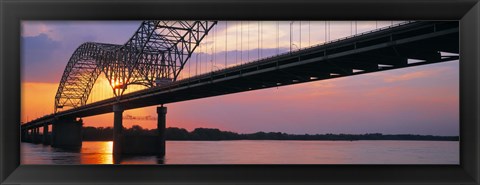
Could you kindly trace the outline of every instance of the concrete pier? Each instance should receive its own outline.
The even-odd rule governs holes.
[[[33,136],[34,132],[33,129],[28,129],[27,134],[27,142],[33,143]]]
[[[27,142],[29,142],[29,135],[30,137],[29,133],[29,129],[25,129],[23,132],[24,135],[23,136],[22,141]]]
[[[30,142],[33,143],[35,142],[35,128],[32,128],[30,132]]]
[[[66,118],[59,120],[55,121],[52,125],[52,147],[67,148],[71,148],[73,149],[80,148],[82,144],[82,129],[83,121],[81,120],[75,120],[75,118]]]
[[[156,155],[160,157],[165,156],[166,147],[165,143],[166,133],[165,135],[166,127],[166,118],[167,108],[162,106],[163,107],[157,107],[158,120],[157,121],[157,134],[153,135],[129,135],[121,134],[121,142],[120,146],[115,145],[116,141],[114,141],[114,151],[122,151],[117,153],[128,155]],[[121,115],[121,111],[118,111],[118,117],[115,117],[115,124],[119,122],[119,127],[120,129]],[[114,127],[114,138],[116,138],[115,134],[119,135]]]
[[[31,129],[27,129],[26,132],[25,141],[28,142],[32,142],[32,136],[31,138],[32,134],[32,130]]]
[[[40,141],[40,133],[39,132],[40,128],[38,127],[36,128],[35,129],[35,139],[34,140],[36,144],[40,143],[41,139]]]
[[[36,144],[40,142],[39,139],[39,128],[37,127],[33,129],[32,139],[32,143],[35,143]]]
[[[49,134],[48,128],[48,124],[45,123],[43,126],[43,135],[42,142],[44,145],[48,145],[50,143]]]
[[[165,145],[166,135],[165,137],[166,123],[166,119],[167,107],[166,107],[160,106],[162,107],[157,107],[157,127],[159,143],[158,148],[158,155],[161,156],[165,156],[166,149]]]
[[[24,141],[27,142],[31,142],[30,135],[31,137],[30,129],[25,129],[24,133],[25,131],[25,136]]]
[[[57,130],[56,132],[57,128],[56,130],[57,127],[54,126],[55,122],[53,122],[52,125],[52,129],[50,135],[50,144],[53,148],[54,142],[55,137],[56,139],[56,134]]]
[[[124,110],[122,106],[120,105],[113,105],[114,118],[113,139],[113,154],[116,155],[121,154],[122,152],[122,146],[123,134],[123,130],[122,115]]]
[[[35,130],[33,127],[30,131],[29,139],[31,143],[34,143],[35,139],[34,141],[35,135]]]

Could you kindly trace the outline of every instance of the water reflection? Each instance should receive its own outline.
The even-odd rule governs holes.
[[[80,156],[81,158],[81,164],[116,164],[112,155],[113,147],[113,141],[107,141],[105,142],[83,142]]]
[[[148,156],[128,155],[120,155],[116,154],[118,155],[113,155],[114,160],[114,164],[164,164],[164,157],[162,156]]]
[[[83,142],[81,148],[71,149],[55,148],[41,144],[23,143],[21,145],[21,160],[22,164],[164,164],[164,157],[156,156],[140,156],[118,155],[113,155],[113,142],[110,141],[100,142]]]
[[[459,164],[459,142],[439,141],[324,141],[167,141],[167,152],[165,157],[149,156],[112,156],[113,142],[88,142],[83,142],[82,150],[69,150],[54,148],[40,144],[21,143],[21,164],[28,164]]]

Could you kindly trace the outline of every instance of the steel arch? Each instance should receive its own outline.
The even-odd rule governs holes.
[[[217,22],[218,21],[163,21],[156,20],[152,21],[143,21],[137,30],[129,40],[123,45],[88,42],[81,45],[75,50],[68,62],[63,73],[55,98],[55,113],[59,109],[66,107],[70,107],[75,108],[86,104],[91,91],[99,75],[103,73],[109,82],[115,96],[118,100],[126,89],[128,85],[133,84],[142,85],[148,87],[159,85],[159,80],[176,81],[180,73],[196,48]]]

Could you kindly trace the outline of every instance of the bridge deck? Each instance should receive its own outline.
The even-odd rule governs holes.
[[[65,117],[85,117],[112,112],[112,104],[122,104],[125,109],[131,109],[215,96],[274,87],[361,74],[407,67],[455,60],[459,59],[459,55],[441,56],[441,52],[459,54],[459,37],[458,22],[413,22],[339,40],[301,50],[263,59],[249,63],[177,81],[167,86],[157,87],[126,94],[122,98],[119,102],[114,98],[99,101],[77,108],[67,110],[39,118],[23,125],[22,128],[40,126],[45,123],[49,123],[56,118]],[[408,59],[422,60],[416,63],[409,63]]]

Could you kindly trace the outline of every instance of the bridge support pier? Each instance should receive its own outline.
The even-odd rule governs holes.
[[[33,130],[31,129],[27,129],[26,132],[26,142],[32,143],[33,139],[32,141]]]
[[[26,132],[25,141],[28,142],[32,142],[31,135],[32,137],[32,130],[30,129],[26,129],[25,134]]]
[[[123,130],[122,115],[124,110],[122,106],[120,105],[113,105],[114,119],[113,138],[113,154],[116,155],[123,153],[122,150]]]
[[[123,109],[117,106],[115,109],[114,114],[114,158],[122,159],[120,154],[131,155],[155,155],[159,157],[165,157],[165,142],[166,118],[167,108],[162,106],[163,107],[157,107],[157,112],[158,116],[157,123],[157,134],[153,135],[130,135],[122,133],[123,126],[122,125],[122,115]]]
[[[39,140],[39,128],[37,127],[33,129],[32,139],[32,143],[36,143],[35,144],[39,143],[38,138]]]
[[[167,107],[160,106],[162,107],[157,107],[157,127],[159,142],[158,151],[158,155],[161,156],[165,156],[166,150],[166,144],[165,146],[166,137],[165,133],[166,129],[166,119]]]
[[[28,129],[27,132],[27,142],[32,143],[33,143],[33,129]]]
[[[75,118],[66,118],[68,119],[64,119],[58,120],[52,124],[52,147],[67,148],[76,149],[81,147],[82,143],[82,128],[83,122],[81,119],[77,121]]]
[[[30,137],[30,129],[24,129],[22,132],[22,141],[25,142],[31,142]]]
[[[30,143],[34,143],[35,135],[35,128],[31,128],[33,129],[30,129],[29,140]]]
[[[43,145],[47,145],[50,144],[49,140],[49,136],[48,125],[46,122],[43,126],[43,136],[42,141]]]

